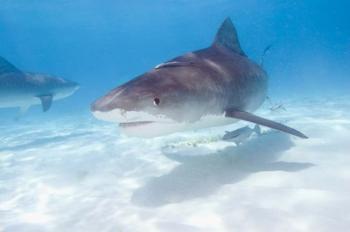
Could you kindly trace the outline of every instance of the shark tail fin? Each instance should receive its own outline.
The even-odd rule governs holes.
[[[237,32],[234,25],[229,17],[227,17],[220,27],[216,35],[215,40],[213,44],[213,46],[222,46],[227,48],[243,56],[246,56],[240,45]]]

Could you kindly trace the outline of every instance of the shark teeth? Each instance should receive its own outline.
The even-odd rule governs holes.
[[[127,114],[126,110],[122,110],[124,109],[120,110],[120,112],[121,116],[125,118],[126,120],[127,116],[126,114]]]

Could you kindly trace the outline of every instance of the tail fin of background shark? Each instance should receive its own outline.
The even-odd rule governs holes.
[[[12,73],[16,74],[20,74],[22,75],[23,73],[13,65],[7,61],[7,60],[0,56],[0,75]]]
[[[215,40],[213,44],[213,46],[222,46],[227,48],[243,56],[246,56],[240,45],[237,32],[230,18],[229,17],[225,19],[225,20],[220,27],[216,35]]]

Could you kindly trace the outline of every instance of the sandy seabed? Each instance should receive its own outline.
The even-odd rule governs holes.
[[[0,231],[128,231],[132,232],[145,231],[316,231],[349,231],[350,221],[350,97],[343,98],[305,99],[284,103],[287,111],[271,112],[265,106],[257,114],[283,122],[302,131],[311,138],[305,140],[265,129],[265,134],[259,137],[254,136],[240,146],[218,140],[225,130],[231,130],[247,124],[242,122],[230,126],[178,134],[149,140],[125,137],[119,134],[115,125],[97,121],[89,115],[73,116],[42,122],[24,119],[17,122],[0,124]]]

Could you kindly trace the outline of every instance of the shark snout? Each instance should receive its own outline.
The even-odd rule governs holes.
[[[80,89],[80,84],[76,82],[72,82],[72,87],[73,85],[74,90],[76,90]]]
[[[91,105],[91,111],[94,116],[99,119],[118,123],[125,121],[125,119],[123,119],[123,115],[121,110],[113,106],[113,102],[107,97],[109,96],[105,96],[98,99],[94,102]]]
[[[104,98],[101,98],[97,100],[91,104],[91,110],[92,112],[101,111],[101,112],[108,111],[109,108],[110,110],[110,107],[108,103],[106,102]]]
[[[160,120],[160,119],[146,111],[142,109],[133,108],[132,106],[133,102],[126,98],[114,93],[110,93],[102,97],[91,104],[91,111],[94,116],[99,119],[106,121],[114,122],[120,124],[126,124],[132,123],[132,125],[139,125],[139,123],[151,122]]]
[[[101,112],[106,112],[121,108],[120,106],[120,102],[115,96],[111,95],[106,95],[102,97],[101,97],[91,104],[91,111],[94,112],[100,111]]]
[[[112,101],[106,96],[95,101],[91,106],[91,111],[94,116],[99,119],[112,122],[119,123],[123,123],[127,122],[131,120],[136,120],[129,117],[132,116],[128,114],[127,111],[121,108],[116,106],[114,101]]]

